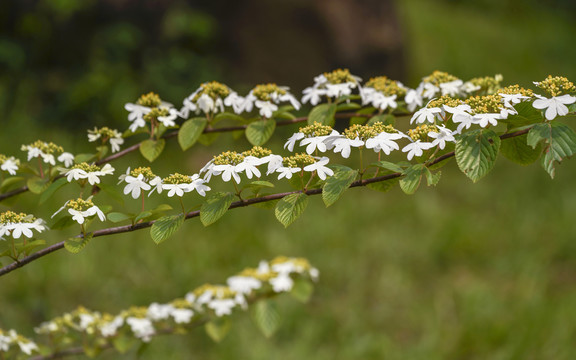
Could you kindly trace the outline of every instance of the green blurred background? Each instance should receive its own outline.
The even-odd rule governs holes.
[[[559,167],[554,181],[536,164],[522,168],[502,158],[488,177],[473,185],[452,163],[445,167],[438,187],[420,189],[415,196],[406,196],[397,188],[386,194],[354,188],[328,210],[318,198],[313,198],[304,216],[286,230],[276,221],[271,211],[257,208],[230,211],[220,222],[204,229],[198,221],[187,221],[176,237],[156,247],[145,231],[94,240],[80,255],[58,252],[0,279],[0,327],[32,335],[32,327],[81,304],[91,309],[115,313],[129,306],[168,301],[205,282],[218,282],[246,267],[281,254],[306,257],[321,270],[321,279],[310,303],[303,305],[288,297],[279,300],[284,325],[270,341],[261,336],[246,314],[237,315],[230,335],[220,344],[214,344],[200,328],[188,335],[155,339],[141,358],[156,359],[574,359],[576,355],[576,192],[573,188],[576,166],[569,161]],[[352,72],[366,77],[384,74],[413,86],[436,68],[464,78],[502,73],[506,82],[527,85],[550,74],[576,79],[575,7],[572,1],[421,0],[385,1],[280,1],[272,5],[264,1],[212,2],[157,1],[15,0],[0,2],[0,152],[22,157],[17,148],[38,138],[58,142],[72,152],[88,151],[84,130],[98,124],[127,128],[124,104],[151,90],[177,105],[202,82],[214,79],[227,82],[241,92],[263,81],[275,81],[299,92],[318,73],[349,64]],[[182,155],[174,141],[153,168],[162,175],[177,169],[194,172],[215,153],[232,146],[243,151],[248,142],[235,143],[229,133],[208,147],[197,146]],[[22,212],[36,206],[38,199],[27,193],[7,204]],[[33,212],[47,219],[69,196],[60,192],[54,204],[40,206]],[[119,175],[128,165],[145,161],[136,154],[114,163]],[[382,39],[366,32],[348,33],[340,28],[371,29],[366,23],[382,31]],[[126,206],[136,211],[139,203],[126,197]],[[67,235],[52,234],[48,241],[57,242]],[[101,355],[105,359],[123,358],[112,352]],[[280,152],[281,139],[269,146]],[[279,138],[295,129],[284,129]]]

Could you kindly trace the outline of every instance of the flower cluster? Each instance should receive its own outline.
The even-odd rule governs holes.
[[[279,109],[277,105],[283,102],[289,102],[292,107],[297,110],[300,109],[300,102],[291,94],[290,94],[287,87],[280,87],[275,84],[270,83],[268,84],[264,84],[258,85],[250,91],[248,95],[244,98],[241,107],[242,111],[250,112],[254,106],[258,109],[260,115],[266,118],[271,118],[273,113]]]
[[[63,206],[52,215],[52,218],[66,208],[68,212],[71,215],[73,220],[82,225],[86,219],[97,215],[101,221],[105,221],[106,217],[99,207],[95,205],[90,198],[85,200],[81,198],[76,199],[67,201]]]
[[[2,154],[0,154],[0,170],[5,171],[6,171],[11,175],[15,175],[18,170],[20,165],[20,161],[14,157],[8,157]]]
[[[21,213],[16,213],[11,211],[0,213],[0,240],[4,240],[3,236],[12,236],[15,240],[23,236],[27,238],[32,238],[33,234],[32,229],[41,232],[47,229],[45,222],[41,219],[37,219],[32,215]]]
[[[34,353],[38,352],[39,349],[36,343],[25,337],[19,334],[14,330],[10,330],[6,332],[0,329],[0,357],[8,359],[9,358],[16,358],[18,353],[20,352],[27,355],[31,355]]]
[[[120,151],[120,147],[124,142],[124,140],[121,133],[117,130],[106,127],[96,128],[92,130],[88,130],[88,138],[89,142],[94,142],[100,139],[103,145],[107,140],[110,144],[112,153]]]
[[[303,94],[302,103],[309,103],[316,106],[321,100],[323,96],[325,96],[330,99],[337,99],[351,95],[353,90],[360,87],[361,78],[358,77],[351,74],[348,69],[339,69],[322,74],[314,78],[314,85],[303,90]]]
[[[23,151],[27,151],[27,160],[29,161],[34,158],[41,158],[44,162],[54,166],[56,163],[56,159],[64,164],[64,166],[71,166],[74,162],[74,157],[71,153],[65,152],[62,147],[51,142],[46,142],[39,140],[31,144],[27,145],[22,145],[21,150]],[[55,155],[59,155],[57,159]]]
[[[537,109],[545,110],[545,116],[547,120],[552,120],[558,116],[564,116],[568,114],[569,110],[566,105],[568,105],[576,103],[576,96],[570,95],[570,93],[576,93],[576,88],[573,83],[564,77],[553,77],[549,75],[544,81],[538,82],[534,82],[535,85],[548,93],[552,97],[548,98],[540,95],[534,95],[538,98],[533,103],[533,107]]]
[[[379,76],[381,77],[371,78],[361,90],[362,103],[365,105],[370,104],[377,109],[382,110],[390,109],[391,110],[396,109],[398,105],[396,100],[406,95],[407,89],[402,83],[392,80],[385,76]]]
[[[128,119],[131,123],[129,130],[133,132],[137,131],[140,128],[146,128],[146,123],[150,123],[154,130],[159,123],[168,128],[176,126],[175,120],[179,114],[177,110],[169,103],[162,101],[158,95],[151,92],[140,97],[136,104],[130,103],[125,104],[125,109],[129,112]]]
[[[183,106],[179,114],[183,118],[188,118],[191,113],[197,114],[201,112],[205,114],[213,114],[224,111],[224,105],[229,106],[233,106],[237,110],[241,99],[238,94],[225,85],[215,81],[211,82],[204,83],[183,101]]]
[[[191,326],[205,320],[207,316],[211,318],[229,316],[237,309],[245,310],[251,302],[256,301],[260,297],[268,297],[272,295],[292,291],[295,278],[318,281],[319,271],[310,265],[306,259],[298,258],[279,257],[269,262],[263,260],[257,268],[248,268],[236,275],[228,278],[225,285],[215,285],[205,284],[186,294],[184,298],[177,299],[165,304],[153,303],[146,307],[134,307],[114,315],[87,310],[82,307],[64,315],[43,323],[35,329],[36,333],[48,336],[53,340],[64,339],[71,340],[71,336],[77,335],[81,339],[99,337],[103,339],[102,346],[120,336],[131,335],[144,342],[149,342],[156,334],[173,332],[185,326]],[[3,350],[0,337],[0,355]]]
[[[68,182],[77,181],[87,181],[91,185],[99,184],[101,176],[109,175],[113,174],[115,170],[110,164],[106,164],[101,168],[96,165],[84,162],[75,165],[69,169],[62,169],[62,173],[66,176]]]

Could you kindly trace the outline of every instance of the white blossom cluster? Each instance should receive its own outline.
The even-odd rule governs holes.
[[[131,124],[128,129],[132,132],[136,132],[137,130],[146,126],[146,119],[143,117],[152,111],[153,107],[131,103],[127,103],[124,107],[129,112],[128,119]],[[158,116],[157,120],[167,128],[177,126],[175,121],[178,117],[179,111],[170,103],[162,101],[158,108],[165,111],[168,114],[164,116]]]
[[[1,154],[0,155],[0,170],[8,172],[11,175],[16,175],[16,172],[19,170],[20,162],[19,160],[12,156],[11,157],[7,157]]]
[[[38,351],[38,347],[35,342],[32,341],[19,334],[14,330],[10,330],[5,332],[0,328],[0,357],[4,359],[4,354],[14,355],[20,352],[27,355],[31,355]]]
[[[69,336],[74,333],[111,339],[122,334],[129,334],[144,342],[149,342],[153,337],[161,332],[169,332],[180,326],[186,326],[206,317],[217,317],[230,316],[236,309],[246,310],[250,301],[254,301],[260,295],[265,295],[285,293],[292,290],[296,277],[318,281],[319,271],[310,265],[307,260],[300,258],[279,257],[269,262],[262,260],[257,268],[249,268],[227,279],[226,285],[204,285],[190,292],[184,297],[165,304],[153,303],[146,307],[133,307],[114,316],[88,310],[82,307],[72,312],[42,324],[34,329],[37,334],[46,335],[53,339],[57,339],[63,335]],[[0,329],[0,355],[3,350]]]
[[[207,191],[211,190],[210,186],[205,185],[206,181],[200,178],[197,173],[191,176],[175,173],[163,179],[153,174],[149,168],[136,168],[134,173],[129,167],[125,173],[119,177],[119,184],[125,182],[126,184],[123,191],[125,195],[130,194],[133,199],[139,198],[144,191],[149,191],[148,196],[156,192],[159,194],[167,190],[167,196],[170,197],[176,196],[181,197],[186,193],[196,191],[200,196],[205,196]],[[147,172],[146,174],[139,171],[143,169]],[[136,171],[141,173],[136,174]]]
[[[61,168],[61,171],[69,182],[81,180],[86,180],[91,185],[95,185],[100,183],[100,177],[113,174],[115,170],[110,164],[106,164],[101,168],[94,165],[90,165],[86,163],[82,163],[76,165],[70,169]]]

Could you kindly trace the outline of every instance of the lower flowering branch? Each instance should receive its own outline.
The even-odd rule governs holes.
[[[240,201],[232,202],[228,209],[233,209],[240,208],[260,203],[278,200],[294,194],[317,195],[322,194],[322,188],[317,189],[301,190],[280,193],[246,199]],[[61,241],[38,251],[17,261],[5,266],[0,269],[0,276],[5,275],[34,261],[42,257],[61,249],[65,247],[65,241]],[[129,232],[143,229],[151,227],[157,220],[140,223],[97,230],[92,233],[92,238]],[[367,185],[402,177],[404,174],[400,172],[397,172],[385,175],[373,177],[368,179],[362,179],[352,182],[349,187],[351,188],[367,186]],[[433,159],[425,164],[428,167],[439,163],[455,156],[455,152],[449,152]],[[532,127],[526,129],[506,134],[500,135],[501,140],[507,139],[527,134]],[[200,216],[200,209],[186,214],[185,219],[192,219]],[[77,235],[76,238],[82,238],[82,235]]]

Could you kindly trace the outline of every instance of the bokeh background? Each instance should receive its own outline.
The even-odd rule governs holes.
[[[0,279],[0,327],[32,335],[32,326],[81,305],[113,314],[127,307],[171,300],[206,282],[219,282],[245,267],[281,254],[306,257],[321,270],[321,279],[310,303],[303,305],[287,297],[279,300],[284,325],[272,339],[264,339],[245,313],[237,315],[230,335],[220,344],[214,344],[200,328],[187,335],[155,339],[141,359],[576,359],[576,214],[575,165],[569,161],[559,167],[554,181],[536,164],[522,168],[501,157],[492,173],[475,185],[459,172],[453,162],[444,167],[441,182],[434,188],[421,188],[415,196],[406,196],[397,188],[385,194],[355,188],[327,210],[319,198],[313,198],[304,216],[286,231],[269,210],[254,208],[231,211],[216,224],[204,229],[198,221],[188,221],[175,237],[157,247],[145,231],[93,240],[80,255],[58,252]],[[519,83],[526,86],[551,74],[576,79],[575,2],[568,0],[479,0],[404,0],[400,1],[306,0],[171,1],[151,0],[7,0],[0,3],[0,153],[22,156],[19,145],[41,139],[54,141],[77,153],[89,150],[84,131],[94,126],[128,127],[123,105],[152,90],[166,100],[178,104],[203,81],[223,80],[241,93],[258,83],[273,81],[299,92],[319,73],[343,66],[365,78],[383,74],[415,87],[422,77],[439,68],[464,79],[502,73],[506,84]],[[231,147],[244,150],[249,144],[225,134],[209,147],[198,145],[183,154],[173,141],[153,168],[162,175],[177,169],[194,172],[214,154]],[[22,211],[33,208],[38,217],[48,218],[69,196],[59,192],[55,203],[38,207],[36,198],[28,193],[0,205],[3,211],[8,204]],[[135,154],[113,164],[119,173],[142,158]],[[269,147],[279,152],[285,130]],[[112,352],[101,355],[103,359],[123,358]],[[127,198],[126,205],[136,211],[139,205]],[[67,235],[48,237],[54,243]]]

